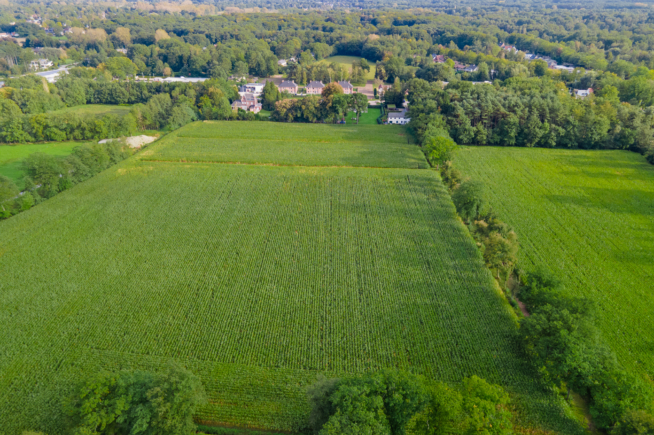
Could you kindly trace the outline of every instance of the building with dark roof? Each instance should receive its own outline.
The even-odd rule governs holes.
[[[354,92],[354,88],[350,82],[348,81],[339,81],[338,84],[342,87],[345,94],[351,94]]]
[[[322,91],[325,86],[322,82],[323,81],[312,81],[306,86],[307,94],[309,94],[318,95],[322,93]]]
[[[298,92],[298,85],[293,81],[285,80],[281,82],[281,83],[278,87],[279,91],[282,92],[288,92],[292,94],[297,94]]]

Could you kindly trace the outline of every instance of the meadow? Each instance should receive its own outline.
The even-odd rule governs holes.
[[[361,125],[357,126],[333,125],[308,125],[289,124],[282,127],[278,123],[212,122],[198,122],[186,126],[167,136],[150,149],[141,154],[141,159],[159,161],[254,163],[297,166],[387,167],[424,169],[429,167],[418,146],[408,144],[404,129],[399,126]]]
[[[629,151],[594,151],[477,147],[463,147],[456,156],[455,165],[465,176],[483,181],[488,187],[490,204],[499,217],[515,228],[521,243],[521,267],[528,270],[543,266],[567,281],[567,291],[574,295],[586,297],[596,302],[598,323],[603,335],[624,365],[650,378],[654,378],[654,319],[651,315],[654,297],[651,290],[654,273],[654,167],[646,162],[642,156]]]
[[[474,242],[455,214],[454,206],[436,171],[430,169],[251,165],[146,161],[135,156],[23,213],[0,223],[0,307],[0,340],[3,344],[0,362],[0,420],[7,435],[38,428],[52,435],[62,434],[61,399],[82,376],[106,369],[143,368],[154,369],[174,360],[201,376],[211,402],[196,416],[200,422],[298,432],[307,416],[306,388],[320,375],[337,376],[393,366],[454,383],[474,374],[505,386],[513,396],[519,423],[570,433],[582,433],[561,397],[545,390],[530,367],[523,363],[516,338],[516,317],[485,266]],[[177,132],[206,138],[212,133],[218,143],[233,136],[256,139],[264,135],[259,123],[198,123]],[[297,135],[313,147],[327,130],[336,138],[366,142],[369,131],[305,124]],[[389,146],[379,146],[378,153],[392,153],[400,138],[387,133]],[[294,125],[275,124],[274,137],[284,137]],[[205,158],[212,161],[215,149],[207,148]],[[148,152],[165,149],[158,142]]]
[[[339,56],[334,56],[324,59],[320,62],[331,64],[331,63],[335,62],[344,66],[351,72],[353,62],[362,59],[356,56],[352,56],[338,55]],[[374,63],[370,63],[371,71],[367,71],[365,75],[365,80],[371,80],[375,79],[376,67]]]
[[[108,105],[104,104],[87,104],[70,107],[51,112],[57,114],[70,113],[74,113],[82,115],[95,115],[99,116],[112,114],[110,115],[122,116],[127,114],[131,110],[131,106]]]
[[[85,142],[50,142],[39,144],[6,144],[0,145],[0,175],[4,175],[11,179],[21,188],[25,174],[22,165],[22,161],[32,153],[40,152],[57,156],[66,156],[70,154],[75,147],[85,144]]]

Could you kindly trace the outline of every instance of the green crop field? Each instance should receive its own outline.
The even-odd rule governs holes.
[[[108,114],[121,116],[127,114],[131,110],[131,106],[106,105],[100,104],[86,104],[62,109],[52,112],[57,114],[66,113],[71,113],[95,115],[108,115]]]
[[[20,434],[23,429],[38,429],[53,435],[62,433],[61,398],[82,378],[103,369],[156,368],[175,360],[201,376],[211,402],[196,416],[201,422],[293,432],[303,425],[309,411],[304,392],[320,373],[337,376],[391,366],[454,382],[475,374],[507,387],[516,405],[520,422],[566,433],[580,433],[581,429],[559,396],[545,390],[520,357],[515,315],[494,282],[468,232],[456,217],[454,207],[436,171],[430,169],[251,165],[149,161],[141,153],[23,213],[0,223],[0,343],[0,420],[7,435]],[[320,145],[319,136],[364,143],[372,132],[343,126],[301,125],[227,122],[193,124],[178,133],[220,141],[239,138],[245,142],[262,137],[262,124],[275,139],[287,137],[291,128],[310,147]],[[387,132],[388,146],[379,145],[377,152],[390,161],[400,140]],[[217,148],[206,147],[204,160],[215,161]],[[166,148],[157,144],[147,151],[158,152]]]
[[[198,122],[189,125],[169,135],[142,155],[143,159],[156,161],[217,162],[262,163],[283,165],[371,167],[427,168],[428,164],[419,148],[414,145],[407,144],[407,134],[402,126],[356,125],[315,125],[287,124],[282,127],[276,123],[260,122],[256,123],[234,122]]]
[[[337,56],[333,56],[322,60],[321,62],[331,64],[329,63],[335,62],[344,66],[351,72],[352,65],[354,61],[360,60],[362,58],[355,56],[351,56],[339,55]],[[371,69],[367,72],[365,76],[366,80],[372,80],[375,78],[376,68],[374,62],[369,62]]]
[[[598,304],[598,322],[604,336],[626,366],[654,379],[654,319],[651,315],[654,298],[652,287],[654,275],[654,167],[637,154],[625,151],[593,151],[476,147],[464,147],[457,155],[455,164],[465,176],[481,180],[489,186],[490,204],[500,217],[514,227],[520,239],[522,268],[545,266],[565,279],[572,294],[590,298]]]
[[[0,174],[8,177],[14,181],[20,187],[22,187],[22,181],[25,175],[22,165],[22,161],[31,154],[38,152],[59,156],[65,156],[70,154],[75,147],[83,145],[85,142],[51,142],[40,144],[12,144],[0,145]]]

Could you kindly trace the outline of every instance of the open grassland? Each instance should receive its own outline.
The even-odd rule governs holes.
[[[334,62],[346,67],[349,72],[351,72],[353,62],[362,59],[356,56],[352,56],[338,55],[339,56],[334,56],[324,59],[319,62],[330,64]],[[366,80],[372,80],[375,78],[376,68],[374,62],[369,62],[370,67],[370,71],[366,72],[365,76]]]
[[[141,155],[142,159],[160,161],[207,162],[318,166],[363,167],[429,168],[425,159],[418,146],[407,144],[407,136],[403,127],[395,126],[363,125],[285,124],[261,122],[198,122],[186,126],[167,137]]]
[[[70,154],[75,147],[83,145],[86,142],[52,142],[40,144],[12,144],[0,145],[0,175],[6,176],[14,181],[20,188],[22,185],[22,180],[25,175],[22,165],[22,161],[31,154],[38,152],[59,156],[66,156]]]
[[[457,156],[455,164],[466,176],[483,181],[489,188],[490,204],[500,217],[515,228],[520,239],[522,268],[545,266],[568,282],[568,291],[575,295],[590,298],[598,304],[598,326],[624,365],[654,379],[654,318],[651,314],[654,301],[652,290],[654,279],[654,168],[639,155],[625,151],[597,151],[472,147],[464,147]]]
[[[519,422],[567,433],[579,433],[580,426],[568,415],[562,399],[546,391],[520,357],[515,316],[496,286],[466,228],[459,222],[448,194],[434,170],[263,166],[143,161],[132,158],[34,208],[0,223],[0,343],[0,418],[8,435],[27,429],[40,429],[51,435],[62,434],[61,399],[79,379],[103,369],[156,368],[175,360],[201,376],[211,402],[197,416],[200,421],[234,426],[293,431],[302,426],[309,412],[304,391],[321,373],[336,376],[387,367],[405,369],[454,383],[474,373],[509,389],[520,416]],[[259,123],[227,123],[234,136],[260,137]],[[184,130],[204,138],[212,130],[218,141],[230,137],[218,123]],[[280,137],[291,126],[279,125]],[[353,134],[347,129],[339,129],[341,135]]]
[[[106,105],[100,104],[88,104],[71,107],[69,107],[52,112],[58,114],[69,113],[73,113],[87,115],[96,115],[101,116],[110,114],[120,116],[126,115],[131,110],[131,106]]]
[[[368,113],[362,113],[359,118],[359,125],[376,125],[381,126],[377,123],[377,119],[381,114],[381,109],[377,108],[368,108]],[[348,112],[346,117],[346,121],[347,125],[357,125],[356,116],[356,112]]]

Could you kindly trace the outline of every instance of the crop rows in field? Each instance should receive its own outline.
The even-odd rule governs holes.
[[[11,422],[11,435],[25,428],[26,415],[40,412],[50,435],[59,434],[58,397],[79,375],[110,367],[154,367],[172,358],[198,373],[209,390],[211,402],[198,417],[216,422],[286,430],[296,429],[308,412],[303,391],[318,373],[343,374],[394,366],[452,382],[474,373],[510,389],[527,421],[556,429],[575,431],[557,399],[543,391],[517,357],[514,319],[510,308],[497,292],[473,242],[455,216],[454,208],[435,171],[398,169],[291,168],[149,162],[129,160],[0,225],[0,269],[7,272],[0,284],[0,340],[4,345],[0,362],[0,420]]]
[[[651,315],[654,297],[651,291],[654,274],[654,168],[639,155],[624,151],[601,151],[479,148],[467,146],[456,157],[456,166],[467,176],[481,180],[489,186],[490,204],[499,216],[515,228],[521,243],[521,260],[523,267],[545,266],[565,279],[572,294],[590,298],[598,304],[598,325],[611,346],[625,365],[654,378],[654,356],[652,345],[654,338],[654,319]]]
[[[224,139],[237,139],[246,140],[253,139],[266,140],[266,139],[291,142],[319,143],[342,142],[357,143],[361,142],[407,144],[408,137],[404,127],[400,126],[356,125],[306,124],[293,123],[247,122],[205,121],[192,123],[176,131],[175,135],[181,137]]]
[[[299,130],[296,124],[267,123],[261,122],[248,124],[248,129],[243,129],[243,123],[231,122],[198,122],[185,127],[164,139],[141,155],[142,160],[196,162],[218,162],[307,166],[322,166],[400,168],[427,169],[428,164],[418,146],[407,144],[402,130],[377,126],[365,126],[355,127],[340,125],[301,125]],[[242,128],[235,135],[234,126]]]

